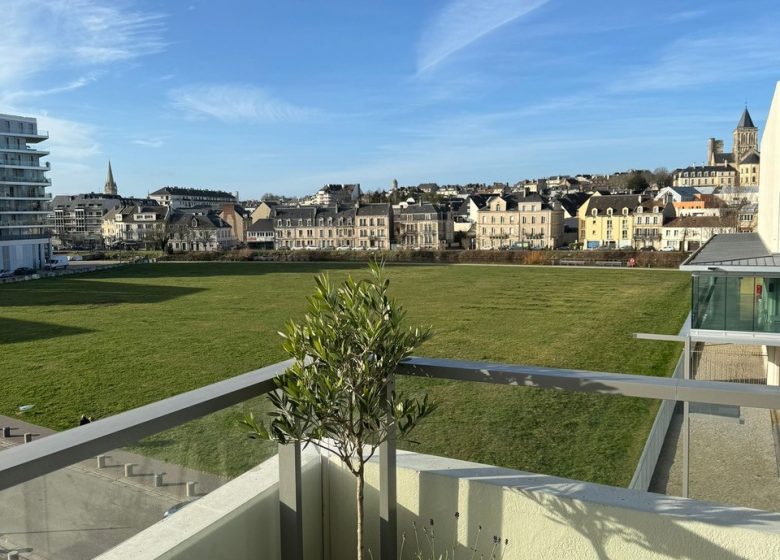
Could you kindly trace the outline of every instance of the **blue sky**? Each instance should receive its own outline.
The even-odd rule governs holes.
[[[163,185],[211,187],[240,192],[242,199],[270,192],[305,195],[324,183],[360,182],[365,189],[388,187],[394,177],[402,184],[509,181],[561,173],[600,173],[629,168],[677,167],[704,160],[707,136],[725,137],[727,146],[746,100],[757,125],[762,127],[776,80],[780,79],[780,4],[774,0],[734,2],[527,0],[264,1],[0,0],[5,21],[0,39],[0,111],[38,116],[40,128],[49,130],[54,193],[101,190],[110,157],[121,194],[142,195]]]

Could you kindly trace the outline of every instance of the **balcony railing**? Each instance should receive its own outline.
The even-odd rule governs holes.
[[[269,392],[274,388],[274,378],[283,373],[292,361],[285,361],[88,424],[5,450],[0,453],[0,490],[5,490],[110,450],[136,442],[140,439]],[[773,387],[693,380],[686,378],[670,378],[517,365],[415,357],[404,360],[397,373],[402,375],[596,394],[774,409],[780,409],[780,392]],[[282,558],[300,560],[302,555],[301,466],[301,446],[292,444],[279,447],[279,488]],[[395,440],[392,435],[379,449],[379,473],[380,552],[375,557],[388,560],[397,558]],[[691,346],[688,338],[685,353]]]

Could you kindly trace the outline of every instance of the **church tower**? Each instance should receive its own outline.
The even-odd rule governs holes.
[[[753,151],[758,151],[758,129],[754,124],[746,106],[737,127],[733,133],[733,160],[735,165],[739,164],[744,156]]]
[[[107,178],[104,187],[104,194],[114,195],[118,195],[118,189],[113,177],[111,164],[109,160]]]

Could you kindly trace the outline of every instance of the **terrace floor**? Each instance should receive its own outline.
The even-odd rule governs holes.
[[[723,407],[718,411],[704,409],[692,403],[690,429],[690,467],[689,494],[691,498],[730,505],[750,507],[771,511],[780,511],[780,478],[776,442],[779,435],[778,426],[773,420],[775,411],[742,407],[738,410]],[[693,377],[700,380],[766,383],[766,376],[761,346],[714,345],[707,344],[701,350]],[[683,416],[681,404],[677,406],[649,491],[670,495],[682,495],[683,440],[682,435]]]

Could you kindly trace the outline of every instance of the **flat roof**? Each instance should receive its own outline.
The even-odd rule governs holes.
[[[732,233],[715,235],[680,266],[680,270],[689,271],[712,271],[743,272],[747,274],[753,274],[769,272],[780,273],[780,254],[774,254],[769,251],[757,233]]]

